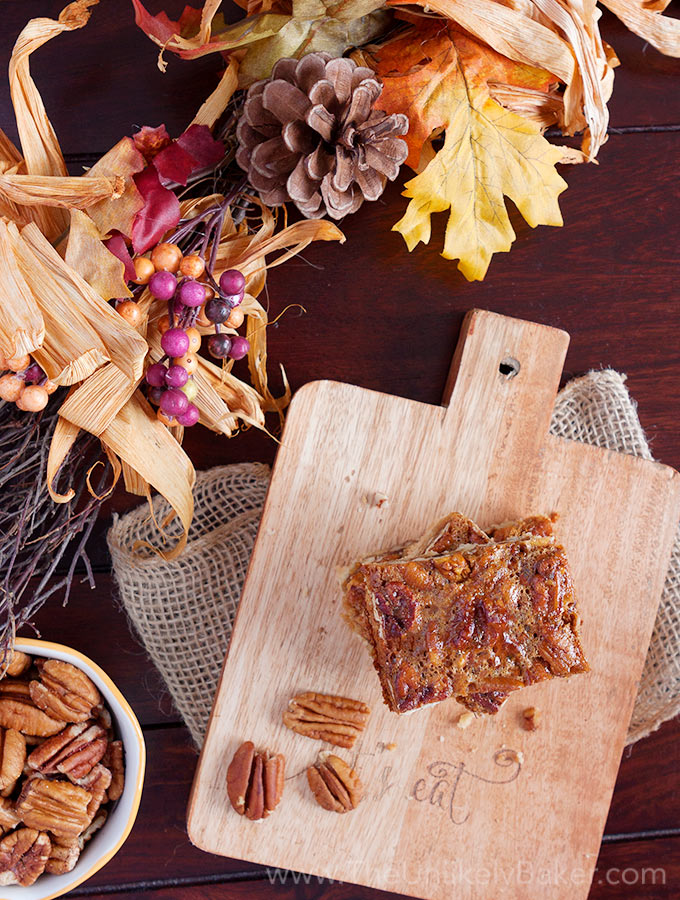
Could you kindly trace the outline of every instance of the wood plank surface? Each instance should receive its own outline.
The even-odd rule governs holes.
[[[531,858],[541,864],[591,867],[602,833],[632,703],[662,585],[680,507],[680,476],[668,468],[554,438],[546,433],[566,345],[564,333],[489,314],[473,313],[464,329],[454,365],[456,381],[447,411],[331,382],[314,383],[298,393],[291,408],[194,789],[189,815],[189,837],[204,849],[378,887],[416,883],[419,897],[444,897],[442,874],[456,859],[440,852],[454,838],[471,870],[493,854],[500,870],[508,873],[522,855],[518,827],[543,807],[542,825],[532,839]],[[566,545],[585,622],[584,643],[593,671],[585,678],[539,685],[510,699],[499,717],[476,722],[464,739],[453,726],[456,711],[447,703],[398,720],[384,709],[367,653],[339,618],[335,567],[385,547],[401,545],[454,508],[485,524],[540,510],[560,512],[559,535]],[[227,758],[245,738],[285,754],[290,772],[301,773],[315,750],[277,721],[288,696],[310,689],[363,698],[373,709],[369,725],[352,755],[367,786],[367,800],[346,820],[331,822],[293,775],[282,812],[266,821],[266,833],[232,814],[222,790]],[[518,731],[519,708],[530,701],[544,710],[547,727],[527,742]],[[427,806],[412,801],[423,800],[434,759],[446,760]],[[456,797],[458,765],[476,778],[464,801]],[[521,362],[519,374],[509,382],[498,373],[499,362],[508,355]],[[494,770],[505,747],[511,747],[517,770]],[[378,490],[390,498],[384,508],[371,510],[370,494]],[[619,541],[612,547],[605,521],[620,521]],[[375,748],[392,740],[398,744],[393,758],[385,759]],[[546,897],[586,896],[582,889],[567,895],[558,885]],[[506,896],[519,897],[522,889],[511,883]],[[518,778],[525,760],[529,777]]]

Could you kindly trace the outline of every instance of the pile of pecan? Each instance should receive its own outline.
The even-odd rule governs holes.
[[[284,755],[266,750],[256,750],[252,741],[245,741],[236,751],[227,770],[227,793],[233,809],[240,815],[253,820],[265,819],[276,807],[282,798],[284,784],[285,760]],[[363,702],[348,698],[308,691],[292,697],[283,715],[283,723],[291,730],[306,737],[327,742],[350,750],[364,729],[370,712],[369,707]],[[357,774],[349,764],[338,756],[325,752],[320,752],[316,763],[306,770],[308,784],[316,802],[324,809],[338,813],[345,813],[356,808],[362,797],[363,786]]]
[[[86,842],[106,821],[107,807],[121,796],[124,784],[124,759],[122,743],[114,739],[111,717],[97,688],[80,669],[64,661],[31,657],[15,650],[0,685],[0,871],[0,885],[32,885],[43,872],[57,875],[71,872]]]

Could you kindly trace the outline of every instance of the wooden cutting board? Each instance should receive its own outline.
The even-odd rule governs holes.
[[[335,382],[308,383],[293,399],[190,801],[187,825],[192,843],[209,852],[427,898],[529,898],[577,900],[588,895],[627,728],[680,513],[680,479],[676,471],[655,463],[554,437],[547,432],[569,338],[564,331],[475,310],[466,318],[445,395],[449,407],[436,407]],[[478,718],[465,731],[455,725],[463,709],[451,700],[401,718],[386,710],[366,647],[343,623],[335,568],[369,553],[407,543],[444,514],[458,509],[483,526],[527,514],[558,512],[557,534],[567,551],[583,617],[582,640],[592,672],[516,691],[497,716]],[[327,746],[290,732],[280,722],[289,697],[306,689],[364,699],[373,710],[368,727],[352,751],[338,751],[355,765],[366,787],[366,798],[356,810],[343,816],[323,810],[314,803],[303,772]],[[272,817],[253,824],[230,809],[225,790],[225,770],[237,746],[246,739],[286,755],[287,777],[283,800]],[[540,729],[529,733],[521,727],[522,710],[530,705],[541,711]]]

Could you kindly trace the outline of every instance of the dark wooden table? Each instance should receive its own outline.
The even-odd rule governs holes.
[[[514,216],[518,239],[510,254],[497,256],[484,283],[470,285],[439,254],[441,221],[430,245],[408,254],[399,235],[389,232],[404,207],[396,185],[345,223],[346,246],[320,245],[271,273],[268,301],[274,314],[293,301],[306,306],[306,316],[288,313],[269,335],[272,372],[284,361],[293,389],[314,378],[338,379],[432,403],[439,401],[463,315],[473,305],[562,327],[573,336],[563,379],[604,365],[625,372],[656,458],[680,469],[680,312],[678,292],[680,217],[680,61],[664,58],[605,13],[602,32],[621,58],[611,110],[610,139],[600,153],[600,165],[568,168],[563,174],[571,186],[561,200],[565,227],[533,230]],[[329,884],[290,874],[284,883],[272,884],[265,870],[243,862],[207,855],[189,845],[183,816],[197,756],[160,680],[117,605],[106,553],[103,520],[91,551],[98,572],[96,592],[78,586],[66,610],[54,604],[43,610],[37,623],[45,637],[82,649],[106,669],[131,702],[143,726],[148,749],[148,774],[139,817],[130,838],[114,860],[72,896],[199,900],[233,898],[355,900],[389,895],[349,885]],[[33,72],[74,174],[138,125],[164,123],[177,135],[216,82],[221,60],[209,57],[189,64],[171,57],[165,76],[156,70],[156,50],[135,27],[129,3],[103,2],[84,31],[58,38],[34,56]],[[590,898],[680,898],[680,719],[675,719],[624,753]],[[185,442],[197,468],[245,460],[273,461],[275,444],[252,431],[231,441],[195,428]],[[63,3],[5,0],[0,41],[6,62],[15,38],[28,16],[58,15]],[[0,127],[16,134],[5,82],[0,95]],[[178,14],[182,2],[155,0],[148,8]],[[130,508],[131,499],[119,493],[108,510]]]

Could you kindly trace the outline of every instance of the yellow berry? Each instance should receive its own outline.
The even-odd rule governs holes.
[[[36,385],[30,385],[25,387],[20,396],[21,409],[28,411],[36,412],[44,409],[48,401],[48,393],[43,386]]]
[[[6,374],[0,378],[0,399],[10,402],[16,402],[24,390],[25,385],[23,380],[15,375]]]
[[[205,269],[205,263],[202,257],[197,254],[191,254],[184,257],[181,261],[179,267],[179,271],[184,275],[191,278],[198,279],[202,276]]]
[[[226,326],[231,328],[238,329],[243,323],[245,316],[240,306],[236,306],[231,312],[225,323]]]
[[[48,379],[42,385],[49,395],[53,393],[57,390],[58,385],[52,381]]]
[[[198,367],[198,361],[196,356],[194,353],[188,352],[188,353],[180,357],[173,359],[173,364],[182,366],[191,374],[195,373]]]
[[[138,257],[133,260],[136,276],[133,280],[134,283],[142,285],[148,283],[151,277],[156,271],[153,262],[148,257]]]
[[[28,354],[6,359],[7,366],[11,371],[17,372],[25,370],[30,364],[30,358]]]
[[[174,418],[169,417],[159,408],[156,414],[158,420],[167,426],[171,426],[177,424]]]
[[[156,271],[166,270],[175,273],[179,268],[182,257],[182,253],[179,247],[175,244],[163,242],[157,245],[153,250],[151,254],[151,259]]]
[[[205,294],[205,302],[207,302],[215,296],[215,292],[209,285],[205,284],[203,285]]]
[[[200,349],[201,343],[201,334],[197,329],[193,327],[186,328],[186,333],[189,338],[189,354],[195,354]]]
[[[170,323],[169,316],[166,314],[159,319],[157,323],[158,331],[162,334],[170,328]]]
[[[143,312],[136,302],[131,300],[126,300],[118,304],[117,309],[118,312],[131,326],[136,327],[143,321]]]
[[[213,323],[208,320],[205,314],[205,310],[204,306],[201,306],[198,313],[195,323],[203,327],[212,327]]]

